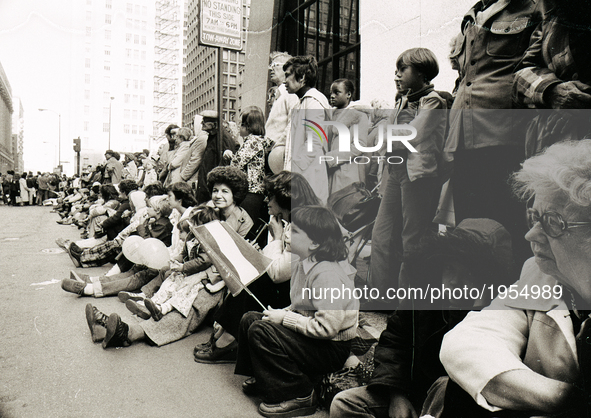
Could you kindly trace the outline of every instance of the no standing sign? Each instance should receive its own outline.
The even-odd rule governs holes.
[[[243,0],[201,0],[200,17],[200,43],[205,45],[236,50],[242,50],[243,10]]]

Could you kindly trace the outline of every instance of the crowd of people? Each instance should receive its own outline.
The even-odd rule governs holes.
[[[244,107],[236,126],[226,122],[220,131],[217,111],[203,111],[201,126],[166,128],[167,142],[156,152],[126,153],[106,150],[104,163],[66,185],[48,175],[3,176],[5,204],[42,203],[49,193],[61,192],[55,206],[63,224],[76,224],[81,230],[80,241],[58,240],[77,269],[61,282],[63,290],[84,297],[117,296],[139,320],[130,322],[88,303],[85,313],[93,341],[105,347],[125,347],[142,340],[161,347],[194,333],[209,317],[214,323],[209,341],[194,348],[194,360],[203,363],[236,362],[235,373],[248,377],[241,386],[245,394],[262,398],[258,411],[267,418],[312,415],[319,404],[318,383],[323,376],[340,370],[349,356],[358,330],[360,310],[388,310],[388,322],[375,349],[373,372],[366,385],[339,392],[329,406],[331,417],[524,417],[534,416],[591,417],[589,314],[591,310],[591,162],[590,117],[582,109],[591,107],[591,57],[584,46],[590,38],[589,9],[583,0],[554,5],[548,0],[482,0],[466,13],[448,59],[459,75],[453,93],[438,91],[432,83],[439,71],[438,59],[428,48],[411,48],[399,54],[393,76],[398,92],[391,105],[355,101],[354,83],[346,78],[333,81],[328,98],[316,88],[318,67],[314,57],[271,53],[268,112],[255,106]],[[213,257],[197,227],[220,223],[267,258],[266,271],[238,295],[228,291],[217,257]],[[361,277],[352,265],[354,249],[343,216],[331,204],[354,184],[379,192],[380,202],[375,220],[363,226],[372,231],[368,277]],[[367,285],[384,295],[392,289],[447,287],[451,292],[424,310],[412,300],[372,300],[354,297],[354,288]],[[411,125],[417,136],[378,147],[391,125]],[[90,278],[81,268],[113,264],[105,275]],[[454,289],[492,289],[471,297],[456,298]],[[340,146],[341,124],[354,133],[348,147]],[[330,300],[321,291],[337,288],[349,296]],[[218,251],[236,255],[235,243],[225,243]],[[534,115],[514,109],[538,109]],[[451,215],[443,216],[452,200]]]

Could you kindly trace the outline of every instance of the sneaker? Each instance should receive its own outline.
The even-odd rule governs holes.
[[[68,292],[74,293],[80,295],[78,296],[83,296],[83,292],[86,285],[86,283],[75,280],[69,279],[63,279],[61,283],[61,285],[62,289]]]
[[[91,304],[89,302],[86,306],[85,310],[87,322],[91,333],[92,340],[96,343],[101,341],[105,338],[108,316],[101,312],[95,307]]]
[[[202,350],[194,353],[194,359],[196,362],[209,364],[228,363],[235,363],[237,358],[237,352],[238,344],[236,340],[230,344],[224,347],[220,348],[213,344],[210,349],[206,350]]]
[[[156,303],[151,300],[149,297],[144,300],[144,304],[151,314],[152,318],[156,321],[158,321],[162,319],[163,315],[161,310]]]
[[[129,332],[129,326],[121,320],[120,316],[116,313],[112,313],[108,318],[107,322],[105,339],[104,337],[102,344],[103,349],[110,347],[127,347],[131,345],[131,341],[130,341],[128,336]]]
[[[139,317],[145,320],[149,319],[151,317],[151,313],[150,312],[146,307],[135,301],[130,299],[125,302],[126,307],[133,313],[137,315]]]
[[[73,280],[81,282],[87,284],[91,283],[91,280],[89,275],[75,272],[76,271],[70,271],[70,279]]]
[[[135,293],[124,291],[122,291],[118,293],[118,297],[120,301],[124,303],[129,300],[137,301],[141,301],[145,299],[145,295],[142,293]]]
[[[314,414],[317,408],[317,401],[314,390],[309,396],[301,398],[297,398],[290,400],[281,402],[276,404],[272,404],[263,402],[259,405],[259,413],[264,416],[270,418],[284,418],[305,416]]]

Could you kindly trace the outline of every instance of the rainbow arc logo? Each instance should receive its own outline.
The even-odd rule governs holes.
[[[322,142],[323,139],[320,133],[321,131],[323,135],[325,141],[328,145],[328,140],[326,132],[324,130],[321,125],[313,121],[306,119],[304,119],[305,121],[310,123],[314,125],[315,126],[312,126],[308,124],[304,124],[304,126],[309,128],[313,130],[318,136],[321,142]]]

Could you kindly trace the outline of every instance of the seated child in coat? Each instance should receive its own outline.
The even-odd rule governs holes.
[[[206,287],[209,292],[214,293],[222,289],[225,285],[217,271],[213,265],[202,271],[192,274],[183,273],[183,263],[176,262],[171,269],[172,273],[165,279],[160,288],[151,298],[145,298],[144,304],[154,320],[158,321],[166,314],[176,308],[186,318],[199,291]],[[185,263],[197,258],[202,251],[199,242],[189,230],[191,223],[186,219],[181,221],[178,225],[181,232],[180,237],[185,241],[182,258]],[[219,219],[218,212],[212,207],[199,207],[193,210],[191,220],[195,227]],[[125,305],[129,307],[136,302],[129,300]],[[138,314],[142,318],[147,319],[142,316]]]
[[[240,324],[238,355],[235,373],[254,377],[243,383],[243,390],[248,394],[259,393],[264,396],[258,411],[265,417],[310,415],[315,411],[318,400],[313,387],[322,375],[339,370],[349,355],[352,340],[357,332],[359,302],[352,297],[353,283],[338,262],[346,259],[347,252],[339,225],[334,215],[329,209],[319,206],[302,206],[292,210],[291,250],[300,260],[294,267],[290,286],[291,305],[284,309],[274,309],[270,307],[262,313],[250,312],[244,315]],[[341,296],[331,301],[331,290],[341,291]]]

